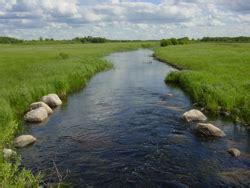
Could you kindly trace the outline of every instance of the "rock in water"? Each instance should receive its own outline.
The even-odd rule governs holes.
[[[4,148],[3,151],[3,155],[5,160],[8,160],[12,158],[16,155],[16,152],[10,149],[8,149]]]
[[[239,157],[241,153],[240,150],[239,150],[236,148],[230,148],[229,150],[228,148],[228,153],[232,155],[232,156],[237,158],[238,157]]]
[[[168,97],[172,97],[175,96],[171,93],[165,93],[164,95]]]
[[[42,102],[36,102],[32,103],[29,107],[29,110],[33,110],[37,109],[41,107],[44,107],[46,110],[48,114],[52,114],[53,112],[53,111],[46,103]]]
[[[225,135],[225,134],[222,130],[215,126],[209,123],[208,124],[202,123],[198,123],[196,126],[196,132],[201,135],[208,137],[224,137]]]
[[[24,147],[31,144],[37,140],[36,138],[31,135],[22,135],[18,137],[14,140],[14,143],[15,147],[20,147],[18,148]]]
[[[62,105],[62,101],[61,100],[58,96],[59,95],[53,94],[49,94],[45,96],[43,96],[41,100],[52,108],[54,108],[58,106]]]
[[[189,111],[188,111],[183,114],[183,118],[188,122],[193,121],[206,121],[207,119],[207,118],[203,113],[198,110],[194,109],[193,109]]]
[[[249,169],[233,168],[235,169],[230,169],[230,171],[228,171],[222,172],[218,174],[221,179],[223,182],[223,183],[227,185],[226,187],[249,187],[250,183],[250,171]]]
[[[41,122],[48,118],[48,114],[46,109],[44,107],[40,107],[34,110],[29,111],[24,117],[25,121],[32,122]]]

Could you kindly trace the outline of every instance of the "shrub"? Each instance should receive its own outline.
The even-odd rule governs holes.
[[[163,39],[162,38],[160,45],[161,43],[162,48],[163,47],[171,45],[181,45],[190,43],[190,39],[187,37],[182,37],[184,38],[175,39],[177,38]]]
[[[63,59],[68,59],[69,57],[69,55],[63,52],[60,52],[59,55],[60,58]]]
[[[169,39],[162,39],[161,42],[161,46],[163,47],[167,46],[172,45],[172,41]]]
[[[177,45],[178,44],[178,40],[176,38],[172,38],[170,39],[173,45]]]

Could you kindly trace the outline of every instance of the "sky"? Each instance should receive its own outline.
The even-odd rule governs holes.
[[[61,39],[70,39],[75,37],[90,36],[96,36],[105,37],[111,39],[158,39],[174,37],[177,38],[187,36],[191,38],[199,38],[207,36],[250,36],[250,0],[133,0],[37,0],[0,0],[0,36],[8,36],[26,39],[38,39],[39,37]]]

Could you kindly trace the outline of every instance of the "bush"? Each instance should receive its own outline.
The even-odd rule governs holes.
[[[163,47],[167,46],[172,45],[172,41],[169,39],[162,39],[161,42],[161,46]]]
[[[179,44],[188,44],[190,41],[191,40],[187,37],[182,37],[184,38],[179,38],[178,41]]]
[[[170,39],[173,45],[177,45],[178,44],[178,40],[176,38],[172,38]]]
[[[90,36],[86,37],[82,37],[84,38],[77,37],[72,40],[76,42],[87,43],[104,43],[110,40],[108,40],[108,39],[100,37],[93,37]]]
[[[160,43],[162,47],[168,46],[171,45],[179,45],[179,44],[181,45],[190,43],[190,39],[187,37],[182,37],[184,38],[175,39],[177,38],[163,39],[161,41],[161,43]]]

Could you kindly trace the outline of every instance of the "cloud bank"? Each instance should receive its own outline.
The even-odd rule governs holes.
[[[49,0],[0,0],[0,35],[6,35],[20,38],[33,39],[40,36],[50,38],[72,38],[78,36],[86,36],[88,35],[105,37],[113,39],[158,39],[170,37],[178,37],[187,36],[196,38],[206,36],[229,36],[250,35],[250,0],[152,0],[59,0],[55,1]]]

